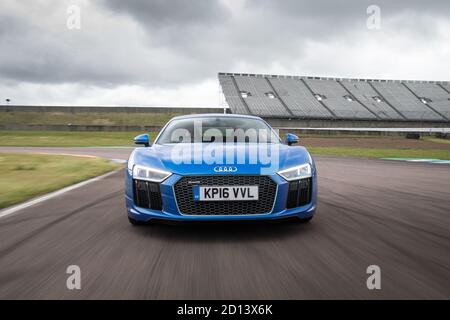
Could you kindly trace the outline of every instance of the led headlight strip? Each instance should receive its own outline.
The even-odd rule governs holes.
[[[301,179],[308,178],[312,176],[312,171],[310,163],[297,166],[293,167],[279,171],[278,174],[288,181],[298,180]]]
[[[161,182],[168,178],[173,173],[162,170],[143,166],[139,165],[135,165],[133,168],[133,178],[135,179],[148,181],[157,182]]]

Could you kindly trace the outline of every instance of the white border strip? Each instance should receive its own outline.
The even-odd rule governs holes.
[[[58,190],[33,199],[25,202],[21,204],[17,205],[1,210],[0,211],[0,218],[10,215],[24,209],[45,201],[56,197],[68,192],[84,186],[93,182],[98,181],[116,173],[123,169],[121,168],[105,174],[92,178],[64,188]]]

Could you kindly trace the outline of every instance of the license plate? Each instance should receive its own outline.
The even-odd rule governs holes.
[[[259,192],[259,186],[193,186],[194,200],[197,201],[241,201],[258,200]]]

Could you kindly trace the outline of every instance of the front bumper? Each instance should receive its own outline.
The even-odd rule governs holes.
[[[244,220],[270,220],[294,217],[297,217],[302,219],[310,217],[315,213],[317,202],[317,181],[316,172],[313,173],[311,202],[306,205],[289,209],[286,209],[286,205],[289,183],[276,174],[269,176],[277,185],[277,191],[273,207],[271,212],[262,214],[252,214],[252,213],[237,215],[206,215],[202,214],[196,215],[194,214],[184,215],[179,211],[176,200],[174,190],[174,185],[182,176],[174,174],[160,184],[160,188],[163,206],[162,210],[154,210],[136,206],[133,194],[133,180],[129,171],[126,169],[126,193],[125,197],[127,212],[129,217],[138,221],[148,221],[152,219],[159,219],[185,221],[209,221]]]

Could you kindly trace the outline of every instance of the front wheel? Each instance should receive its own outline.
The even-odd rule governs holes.
[[[145,224],[144,222],[136,220],[132,218],[128,217],[129,223],[133,225],[134,226],[139,226]]]
[[[310,222],[313,217],[312,215],[311,217],[309,217],[301,219],[300,220],[299,222],[303,224],[303,223],[307,223]]]

